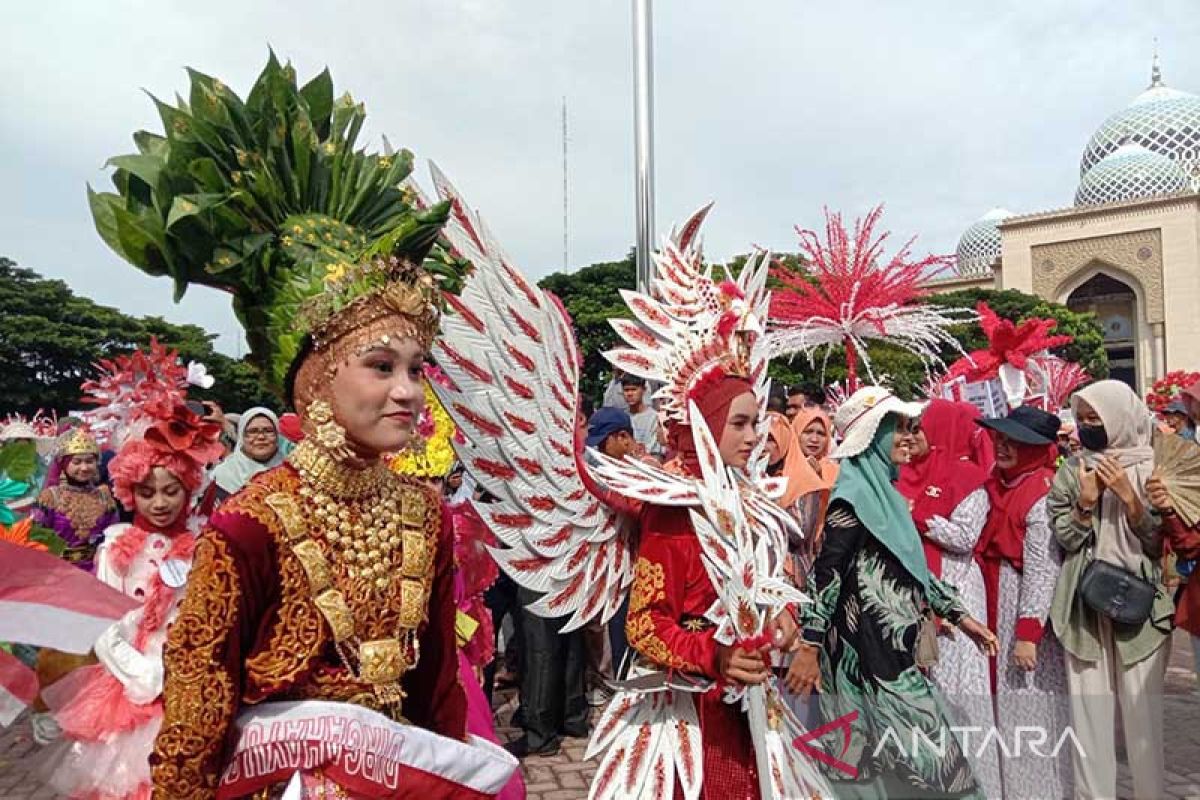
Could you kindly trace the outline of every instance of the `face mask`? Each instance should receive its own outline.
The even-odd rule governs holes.
[[[1103,425],[1080,425],[1078,429],[1078,435],[1081,445],[1086,449],[1093,452],[1102,452],[1108,447],[1108,438],[1107,433]]]

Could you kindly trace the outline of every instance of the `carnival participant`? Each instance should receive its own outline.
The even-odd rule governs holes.
[[[1161,581],[1162,534],[1159,519],[1147,502],[1145,487],[1153,468],[1151,441],[1153,418],[1148,408],[1125,383],[1105,379],[1079,390],[1070,400],[1084,452],[1067,460],[1058,470],[1047,500],[1047,511],[1057,540],[1065,554],[1051,609],[1052,626],[1066,651],[1072,727],[1081,747],[1072,751],[1076,798],[1116,797],[1116,758],[1114,706],[1119,701],[1135,797],[1152,798],[1164,796],[1162,697],[1173,604]]]
[[[374,794],[369,779],[336,757],[316,769],[299,764],[253,776],[224,762],[241,751],[225,747],[240,712],[250,705],[237,726],[242,729],[266,700],[334,701],[292,708],[292,713],[345,713],[381,726],[404,720],[404,768],[413,794],[486,771],[499,790],[516,764],[502,751],[466,737],[466,703],[458,678],[451,532],[439,494],[419,480],[392,473],[381,456],[405,449],[424,406],[423,365],[438,319],[433,282],[419,267],[391,255],[331,273],[288,326],[305,325],[303,341],[278,328],[257,332],[259,342],[268,342],[269,374],[287,376],[287,389],[307,435],[280,466],[257,475],[214,514],[198,544],[189,589],[166,648],[165,718],[152,761],[157,798],[212,798],[227,768],[234,772],[222,792],[238,797],[293,778],[307,796],[338,792],[355,797]],[[430,763],[421,746],[439,751],[440,759]]]
[[[442,177],[439,188],[461,213],[446,230],[451,242],[475,267],[458,302],[467,309],[447,318],[435,355],[445,357],[456,388],[447,397],[471,443],[459,455],[497,502],[483,513],[497,523],[504,547],[493,551],[505,572],[539,596],[529,610],[542,617],[568,616],[564,631],[611,618],[625,597],[631,557],[634,563],[626,629],[630,648],[626,673],[598,724],[585,757],[602,754],[591,791],[601,797],[618,790],[627,797],[798,797],[827,796],[828,787],[813,761],[791,745],[804,730],[779,698],[764,650],[786,649],[795,627],[787,607],[804,596],[784,581],[781,559],[753,560],[763,547],[784,549],[791,518],[766,495],[775,485],[746,464],[759,445],[757,423],[767,363],[760,336],[767,307],[767,257],[754,255],[736,279],[716,284],[702,262],[697,235],[705,211],[680,226],[657,259],[656,295],[625,294],[634,318],[612,321],[628,346],[604,354],[616,367],[663,386],[656,394],[676,459],[665,468],[570,447],[579,442],[574,397],[581,363],[569,320],[553,297],[522,279],[491,242],[472,235],[485,226]],[[613,494],[642,506],[634,519],[607,501]],[[477,351],[480,340],[494,344],[484,359]]]
[[[1063,559],[1047,517],[1047,498],[1054,476],[1058,450],[1055,441],[1060,422],[1057,416],[1031,406],[1019,406],[1003,418],[977,420],[977,424],[989,430],[993,440],[996,465],[986,484],[991,509],[976,551],[987,590],[988,619],[999,640],[999,652],[993,665],[997,724],[1003,743],[1012,748],[1023,730],[1042,731],[1054,745],[1043,754],[1015,753],[1001,762],[1004,796],[1008,800],[1072,796],[1070,745],[1059,747],[1058,742],[1070,725],[1064,655],[1049,621],[1051,602]]]
[[[978,784],[960,743],[951,733],[942,698],[915,662],[935,635],[932,613],[944,618],[989,653],[995,653],[996,637],[979,621],[968,614],[952,589],[930,573],[905,500],[891,484],[908,458],[912,421],[922,413],[920,404],[902,402],[881,387],[863,387],[838,408],[835,423],[843,440],[832,456],[842,461],[826,519],[824,542],[808,579],[808,594],[814,601],[801,608],[803,641],[788,677],[788,689],[798,692],[821,688],[821,713],[826,722],[845,720],[850,729],[849,744],[839,759],[857,772],[855,777],[829,771],[836,793],[858,796],[966,796],[977,792]],[[937,752],[913,751],[909,744],[916,735],[946,746]]]
[[[106,528],[119,520],[119,512],[108,487],[100,482],[100,448],[95,438],[82,426],[75,426],[61,436],[53,454],[53,460],[44,485],[31,514],[35,523],[54,531],[67,545],[62,557],[87,571],[93,570],[93,556]]]
[[[279,420],[273,411],[264,407],[254,407],[242,413],[237,422],[237,440],[234,450],[214,469],[213,478],[218,488],[218,500],[222,501],[243,488],[254,475],[275,467],[282,463],[284,457],[281,446],[282,438],[279,431]]]
[[[756,649],[718,644],[704,615],[717,599],[717,592],[705,575],[701,548],[685,509],[648,504],[641,517],[641,536],[626,626],[629,646],[659,667],[698,674],[736,684],[762,684],[771,674],[763,653]],[[704,798],[759,797],[754,753],[745,715],[722,699],[719,685],[698,697],[698,710],[704,745]],[[697,407],[717,443],[721,459],[729,467],[744,468],[757,441],[757,401],[748,380],[728,376],[697,398]],[[699,475],[696,446],[689,430],[677,425],[669,434],[687,474]]]
[[[105,631],[93,646],[99,663],[76,670],[43,692],[64,735],[46,756],[49,786],[69,798],[148,799],[151,790],[149,756],[162,719],[162,649],[185,585],[196,539],[187,524],[189,503],[201,487],[205,465],[220,457],[219,425],[206,423],[180,404],[168,418],[155,420],[140,439],[126,443],[111,463],[113,486],[119,501],[133,513],[133,523],[109,526],[96,556],[96,578],[143,603]]]
[[[914,524],[920,534],[929,573],[955,589],[965,610],[973,619],[990,621],[982,572],[973,555],[988,517],[987,468],[977,462],[976,437],[986,435],[974,425],[980,414],[972,405],[936,398],[927,404],[918,424],[913,424],[909,462],[901,466],[897,489],[908,502]],[[979,743],[964,742],[978,783],[986,797],[1001,797],[999,745],[982,737],[995,728],[988,654],[980,650],[968,637],[956,635],[951,627],[939,625],[938,656],[927,672],[954,713],[956,722],[979,729]]]

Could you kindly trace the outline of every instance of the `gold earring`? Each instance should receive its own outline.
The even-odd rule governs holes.
[[[346,431],[334,418],[333,411],[329,403],[324,400],[316,400],[308,405],[306,412],[307,419],[315,426],[315,441],[323,449],[329,452],[336,461],[346,461],[352,457],[352,453],[346,443]]]

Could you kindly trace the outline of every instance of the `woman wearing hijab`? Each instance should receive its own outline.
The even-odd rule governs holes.
[[[994,667],[997,725],[1004,743],[1016,743],[1021,728],[1046,731],[1055,744],[1069,723],[1065,664],[1061,646],[1049,625],[1051,601],[1061,569],[1061,554],[1047,516],[1047,499],[1054,477],[1058,452],[1056,437],[1060,423],[1058,416],[1030,406],[1020,406],[1004,418],[977,421],[993,438],[996,465],[986,485],[991,509],[976,551],[987,590],[988,618],[999,639],[999,652]],[[1063,747],[1052,757],[1015,752],[1001,764],[1005,800],[1071,796],[1072,784],[1069,747]]]
[[[270,409],[263,407],[254,407],[240,415],[237,430],[237,443],[233,452],[215,468],[213,477],[218,489],[218,500],[222,501],[244,487],[254,475],[273,468],[283,463],[285,454],[281,446],[281,437],[279,433],[279,419]]]
[[[952,735],[941,698],[914,660],[918,634],[932,611],[993,653],[996,639],[984,624],[969,616],[952,589],[930,573],[905,499],[891,485],[908,456],[910,420],[920,415],[921,405],[902,402],[881,387],[864,387],[838,409],[836,423],[844,439],[833,457],[842,459],[839,477],[831,495],[823,542],[807,584],[812,601],[801,610],[804,643],[797,654],[798,667],[788,673],[788,689],[803,692],[819,687],[823,719],[849,727],[848,745],[840,758],[853,772],[830,772],[840,796],[913,796],[963,797],[975,794],[979,787],[957,738]]]
[[[1066,654],[1073,730],[1081,747],[1072,749],[1076,797],[1116,797],[1116,748],[1114,738],[1114,704],[1119,700],[1134,791],[1137,798],[1155,798],[1164,796],[1162,695],[1173,605],[1161,579],[1162,531],[1144,490],[1153,470],[1152,413],[1130,388],[1117,380],[1103,380],[1078,391],[1071,400],[1083,453],[1070,459],[1058,470],[1046,504],[1056,539],[1066,554],[1049,616]],[[1147,617],[1139,622],[1118,622],[1108,616],[1114,611],[1080,589],[1087,569],[1110,571],[1120,569],[1148,584],[1154,595]]]
[[[800,550],[793,552],[793,559],[799,559],[802,567],[799,574],[806,574],[819,547],[831,491],[838,474],[838,464],[829,458],[833,443],[832,424],[827,414],[818,406],[814,405],[799,410],[791,423],[803,458],[799,460],[792,482],[799,492],[796,503],[802,528],[808,537]]]
[[[715,627],[705,615],[719,597],[706,570],[701,545],[687,508],[646,504],[640,515],[641,535],[626,624],[629,646],[654,664],[684,673],[698,674],[716,681],[710,689],[696,696],[702,744],[703,782],[701,799],[760,797],[755,754],[746,714],[738,706],[723,701],[722,683],[761,684],[770,678],[763,652],[736,643],[724,646],[715,639]],[[726,376],[695,398],[696,407],[712,433],[725,466],[743,468],[757,441],[758,402],[752,385],[746,378]],[[690,426],[676,421],[669,430],[672,448],[678,453],[679,469],[686,475],[699,476],[700,463]]]
[[[926,405],[919,428],[915,428],[910,462],[901,467],[897,488],[911,507],[913,521],[920,535],[930,575],[954,587],[969,616],[988,621],[984,579],[973,555],[988,516],[987,470],[974,460],[977,456],[976,438],[982,434],[975,424],[980,415],[972,405],[935,398]],[[989,658],[968,637],[955,635],[950,629],[939,631],[937,662],[929,668],[929,675],[956,714],[956,722],[978,728],[984,735],[996,725],[991,698]],[[994,741],[983,745],[966,744],[978,782],[988,797],[1001,797],[999,751]]]

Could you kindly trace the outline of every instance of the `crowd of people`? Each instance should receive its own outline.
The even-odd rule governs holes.
[[[785,482],[777,502],[793,514],[803,535],[789,541],[786,574],[811,600],[797,611],[795,642],[716,672],[754,684],[774,671],[794,712],[812,729],[846,718],[852,734],[839,758],[854,774],[829,775],[834,786],[858,796],[1114,797],[1116,777],[1115,720],[1118,706],[1137,798],[1163,796],[1162,692],[1171,631],[1178,624],[1200,645],[1200,586],[1185,581],[1176,593],[1164,583],[1169,555],[1183,575],[1200,552],[1200,532],[1174,513],[1175,497],[1155,468],[1152,436],[1193,437],[1200,385],[1183,394],[1157,418],[1125,384],[1102,380],[1078,391],[1062,416],[1026,404],[997,419],[985,419],[969,404],[940,399],[906,404],[878,386],[862,389],[829,416],[819,397],[798,390],[769,398],[763,446],[767,473]],[[27,653],[45,688],[32,724],[47,744],[48,782],[67,796],[146,796],[151,783],[149,752],[159,735],[157,770],[171,769],[163,748],[163,649],[186,583],[212,640],[190,639],[174,655],[210,675],[239,675],[248,650],[272,671],[249,676],[261,696],[287,691],[320,648],[304,641],[295,610],[274,608],[269,587],[237,600],[196,589],[196,580],[231,580],[216,568],[222,561],[250,585],[268,585],[289,573],[251,551],[214,553],[212,542],[197,549],[196,526],[206,517],[215,530],[265,517],[265,510],[237,513],[244,503],[296,493],[296,472],[276,470],[296,444],[283,435],[279,416],[263,406],[228,416],[212,403],[182,402],[167,411],[140,409],[126,425],[136,434],[102,448],[83,423],[68,417],[54,442],[17,419],[0,430],[0,445],[30,443],[46,454],[37,470],[44,484],[8,505],[62,539],[61,558],[141,602],[81,658],[45,648]],[[520,705],[511,722],[525,734],[505,746],[518,758],[556,753],[563,737],[589,736],[589,708],[609,701],[632,651],[661,658],[654,627],[638,621],[653,609],[636,592],[607,623],[561,633],[565,620],[529,611],[539,596],[499,571],[486,555],[475,561],[475,626],[484,622],[487,638],[465,672],[481,679],[482,728],[490,732],[493,685],[516,684]],[[687,454],[672,447],[642,379],[618,374],[590,416],[581,402],[579,445],[616,461],[632,459],[680,472]],[[687,582],[690,543],[647,522],[650,506],[631,509],[644,520],[637,562],[669,565],[662,579]],[[478,527],[467,498],[486,504],[492,497],[456,464],[434,487]],[[405,707],[433,729],[466,710],[418,701]],[[1146,597],[1114,597],[1096,563],[1145,588]],[[1039,753],[1019,752],[1020,730],[1045,732],[1051,745]],[[424,701],[444,695],[446,673],[429,672]],[[936,757],[908,749],[916,741],[943,743]],[[672,605],[671,615],[696,618],[704,609]],[[132,749],[148,758],[137,768],[120,760]],[[243,548],[268,532],[230,535]],[[729,399],[717,395],[714,417],[729,416]],[[230,643],[230,632],[275,628]],[[209,750],[196,756],[214,759],[220,739],[208,734]],[[301,460],[305,470],[327,474],[330,466]],[[453,599],[447,612],[434,612],[453,629]],[[197,684],[192,690],[209,696],[214,685]],[[176,575],[159,566],[185,564]]]
[[[582,358],[562,304],[522,276],[442,173],[433,171],[440,203],[424,199],[397,159],[367,205],[386,209],[370,236],[339,220],[291,211],[278,251],[222,266],[172,269],[178,294],[193,280],[231,292],[265,383],[287,414],[257,406],[235,416],[188,396],[205,374],[158,345],[105,363],[80,389],[88,408],[54,426],[11,418],[0,432],[3,489],[1,601],[25,603],[27,624],[0,617],[12,640],[0,653],[0,719],[27,695],[44,778],[56,793],[84,800],[427,797],[518,800],[526,794],[518,761],[557,753],[564,737],[591,737],[587,753],[598,761],[591,793],[600,798],[1116,798],[1118,751],[1128,760],[1137,799],[1164,796],[1163,685],[1173,628],[1190,632],[1200,662],[1200,581],[1178,582],[1200,554],[1200,498],[1182,465],[1193,465],[1200,385],[1188,388],[1157,417],[1127,384],[1105,379],[1081,387],[1060,410],[1032,393],[995,416],[953,399],[906,400],[875,384],[830,401],[824,387],[769,393],[770,258],[756,253],[731,278],[715,280],[697,238],[707,207],[678,228],[655,256],[657,276],[645,293],[623,292],[630,316],[612,322],[625,346],[604,353],[614,369],[598,408],[579,394]],[[499,743],[492,702],[501,684],[517,687],[516,739]],[[425,268],[431,258],[471,262],[453,295]],[[286,94],[284,77],[254,102]],[[246,252],[243,235],[218,251]]]

